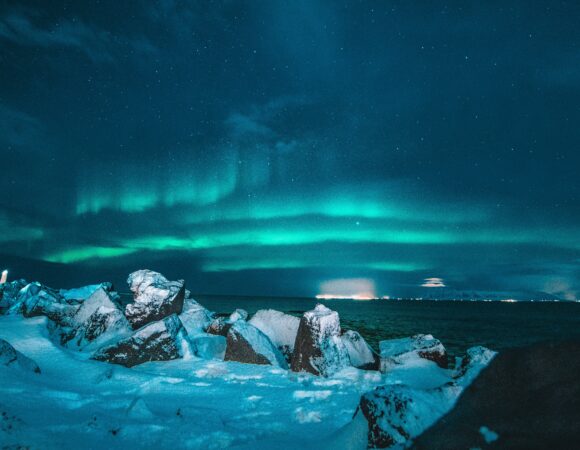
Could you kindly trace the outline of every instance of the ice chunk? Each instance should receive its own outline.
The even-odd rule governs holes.
[[[284,355],[289,355],[293,352],[299,325],[301,320],[294,316],[289,315],[282,312],[270,309],[266,309],[257,311],[250,320],[249,323],[257,328],[270,338],[273,344],[281,350]]]
[[[381,372],[387,372],[395,365],[405,364],[413,361],[419,358],[432,361],[443,368],[447,368],[447,353],[444,347],[439,340],[430,335],[419,334],[412,337],[382,341],[379,343],[381,363]]]
[[[348,330],[342,334],[341,338],[346,348],[352,365],[358,368],[370,370],[379,370],[379,358],[361,335],[356,331]]]
[[[226,346],[226,337],[219,335],[205,334],[201,334],[190,338],[196,355],[205,359],[216,359],[223,360],[225,356]]]
[[[179,317],[190,336],[205,332],[212,321],[213,314],[193,299],[186,298],[183,307],[183,311],[179,316]]]

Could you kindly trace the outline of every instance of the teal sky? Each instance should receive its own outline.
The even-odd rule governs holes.
[[[12,275],[64,286],[109,279],[120,284],[133,269],[150,268],[187,281],[193,293],[260,295],[317,295],[332,286],[349,291],[347,279],[378,296],[424,296],[447,288],[449,293],[472,291],[501,296],[574,299],[580,297],[580,28],[580,7],[571,2],[436,2],[226,1],[204,2],[165,0],[157,2],[73,2],[7,1],[0,6],[0,250],[0,261]],[[441,279],[446,288],[422,286],[427,278]]]

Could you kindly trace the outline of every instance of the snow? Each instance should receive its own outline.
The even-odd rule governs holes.
[[[279,348],[287,348],[289,352],[293,351],[300,320],[299,318],[271,309],[257,311],[249,321],[249,323],[257,328],[270,338],[273,344]]]
[[[83,323],[100,307],[116,308],[116,306],[111,299],[108,294],[103,288],[98,286],[81,305],[73,317],[73,322],[79,324]]]
[[[69,289],[63,289],[59,290],[59,294],[69,303],[75,302],[79,302],[83,301],[87,299],[94,293],[98,290],[101,289],[108,291],[110,287],[110,283],[101,283],[99,284],[89,285],[77,288]]]
[[[479,430],[480,433],[486,442],[488,444],[489,444],[495,441],[499,438],[499,435],[495,432],[491,430],[487,427],[485,426],[481,426]]]
[[[350,365],[370,359],[368,347],[355,331],[341,334],[339,314],[321,305],[305,313],[300,325],[307,324],[308,334],[321,351],[311,363],[319,368],[324,377],[305,372],[291,372],[277,347],[293,344],[298,330],[297,319],[277,311],[264,310],[246,322],[242,312],[230,327],[227,339],[241,339],[250,344],[251,350],[267,359],[272,365],[249,364],[225,360],[227,338],[202,332],[213,315],[192,299],[186,298],[183,313],[169,315],[134,331],[129,329],[112,293],[103,287],[95,289],[80,305],[69,305],[65,297],[39,284],[31,284],[17,295],[35,307],[40,302],[47,313],[64,306],[73,311],[66,324],[56,325],[45,316],[26,318],[18,314],[0,315],[0,347],[0,412],[3,420],[0,437],[3,446],[51,449],[64,448],[136,448],[214,449],[231,447],[253,449],[365,449],[367,442],[368,424],[358,408],[361,397],[379,387],[384,396],[396,395],[410,399],[404,416],[398,416],[385,406],[381,426],[395,433],[399,424],[415,436],[451,408],[458,396],[495,354],[481,346],[471,349],[454,370],[448,370],[414,354],[416,337],[381,345],[381,351],[399,360],[387,373],[361,370]],[[61,345],[55,334],[77,329],[82,339],[85,326],[96,318],[123,318],[118,322],[94,321],[116,337],[100,351],[112,348],[125,354],[115,355],[121,362],[137,355],[137,365],[132,367],[93,360],[87,347],[69,348]],[[168,282],[162,275],[149,271],[137,271],[129,277],[130,288],[138,295],[149,290],[151,282]],[[438,349],[438,341],[429,335],[424,335],[423,343]],[[153,356],[165,353],[167,361],[151,361]],[[125,337],[115,326],[124,322]],[[12,312],[26,310],[27,305],[21,305]],[[42,373],[33,372],[36,363]]]
[[[349,424],[361,395],[381,382],[382,378],[366,378],[363,371],[355,369],[325,380],[336,382],[332,386],[321,389],[315,383],[321,378],[308,374],[298,374],[272,367],[194,358],[141,364],[130,369],[88,359],[89,354],[69,351],[51,340],[47,330],[47,319],[43,317],[27,319],[15,316],[0,316],[0,337],[12,343],[15,348],[38,363],[43,372],[25,377],[13,374],[1,375],[4,382],[0,384],[0,411],[18,418],[11,433],[0,431],[0,440],[5,446],[18,445],[47,449],[79,447],[122,449],[138,447],[142,448],[209,449],[248,445],[248,448],[265,449],[272,448],[271,442],[303,441],[302,449],[317,448],[338,430]],[[294,398],[295,391],[316,392],[330,390],[334,393],[323,401],[312,403],[306,398]]]
[[[233,323],[239,320],[246,320],[248,316],[248,312],[242,309],[237,309],[229,316],[228,323]]]
[[[426,335],[420,334],[412,337],[380,341],[379,345],[381,362],[381,371],[391,371],[394,365],[405,364],[421,364],[421,361],[416,360],[421,359],[428,360],[425,354],[446,356],[446,351],[441,342],[429,334]]]
[[[345,346],[348,353],[351,364],[356,367],[362,367],[374,364],[375,362],[375,355],[370,347],[359,333],[353,330],[348,330],[340,337]]]
[[[128,276],[127,282],[131,291],[137,296],[142,294],[146,291],[149,286],[156,285],[163,285],[169,283],[169,280],[161,274],[157,272],[144,269],[146,270],[139,270],[132,273]]]

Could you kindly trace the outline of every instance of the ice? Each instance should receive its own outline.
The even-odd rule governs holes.
[[[378,358],[364,339],[358,332],[352,330],[348,330],[340,337],[346,348],[352,365],[359,368],[371,368],[375,370],[379,369]]]
[[[106,283],[102,283],[91,285],[70,289],[63,289],[59,290],[59,294],[68,302],[81,302],[87,299],[94,293],[101,288],[105,291],[110,291],[112,287],[111,283]]]
[[[248,322],[268,336],[274,345],[281,349],[286,349],[290,353],[293,351],[300,320],[299,318],[272,309],[258,310]]]

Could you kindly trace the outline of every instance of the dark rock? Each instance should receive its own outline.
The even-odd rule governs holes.
[[[279,366],[283,368],[287,368],[286,362],[283,356],[266,335],[255,327],[242,320],[239,320],[231,325],[227,334],[226,350],[224,360],[229,361],[234,361],[251,364],[258,364]]]
[[[206,331],[209,334],[222,336],[226,337],[231,326],[231,324],[223,317],[217,317],[212,320]]]
[[[3,311],[7,311],[13,304],[17,302],[18,297],[20,290],[24,288],[28,283],[25,279],[22,279],[0,284],[0,313]]]
[[[17,367],[17,368],[32,372],[39,374],[41,373],[40,369],[34,361],[15,349],[10,343],[0,338],[0,365],[13,368]]]
[[[116,343],[100,349],[92,355],[92,359],[118,364],[130,367],[150,361],[162,361],[176,359],[192,353],[187,338],[187,333],[177,315],[174,314],[160,321],[151,323],[136,331],[130,337],[123,339]]]
[[[32,282],[19,291],[17,299],[7,312],[9,314],[21,314],[25,317],[45,316],[60,326],[68,326],[72,317],[76,312],[78,307],[73,305],[69,305],[61,295],[56,291],[37,282]]]
[[[501,352],[464,392],[453,409],[417,439],[413,448],[434,450],[441,449],[495,448],[508,449],[565,449],[580,448],[580,381],[578,375],[580,371],[580,341],[542,344]]]
[[[430,335],[419,334],[408,338],[395,339],[382,341],[379,343],[381,363],[381,371],[387,372],[395,365],[403,364],[408,360],[414,358],[421,358],[435,362],[440,368],[448,368],[448,359],[446,350],[439,340]]]
[[[183,306],[185,295],[185,286],[183,280],[175,281],[169,281],[162,274],[148,270],[140,270],[130,274],[127,281],[131,290],[134,294],[134,303],[128,304],[125,310],[125,314],[134,329],[137,329],[148,323],[160,320],[172,314],[182,314]]]
[[[305,371],[317,375],[328,376],[351,364],[347,350],[341,338],[340,323],[338,313],[327,308],[319,303],[315,309],[304,313],[298,328],[291,364],[291,369],[296,372]]]

